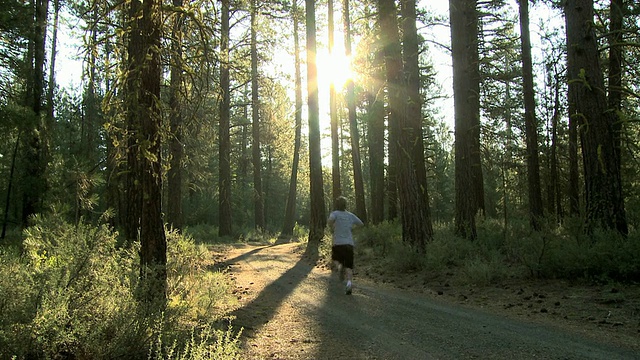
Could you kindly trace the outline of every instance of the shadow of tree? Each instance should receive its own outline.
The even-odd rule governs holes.
[[[317,258],[303,256],[290,268],[277,279],[265,287],[263,291],[254,299],[250,302],[229,314],[233,322],[234,328],[238,328],[242,327],[244,332],[244,342],[255,331],[272,319],[280,306],[284,301],[312,271],[317,261]],[[251,258],[259,255],[263,250],[280,245],[276,244],[255,249],[239,256],[225,261],[229,264],[235,264],[241,261],[251,261]]]

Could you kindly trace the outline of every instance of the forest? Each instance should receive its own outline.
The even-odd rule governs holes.
[[[305,242],[307,257],[322,258],[327,218],[337,196],[346,196],[351,210],[366,223],[361,243],[374,247],[384,256],[410,258],[408,269],[444,270],[471,261],[489,266],[482,281],[491,282],[510,272],[524,277],[633,282],[640,280],[640,184],[639,72],[640,4],[627,0],[448,0],[448,10],[429,1],[197,0],[0,0],[0,193],[3,199],[0,259],[0,357],[35,358],[71,357],[112,358],[117,356],[173,358],[159,339],[208,312],[224,313],[217,305],[228,295],[223,274],[207,272],[206,244],[253,240]],[[193,349],[215,340],[220,356],[234,354],[238,334],[211,324]]]

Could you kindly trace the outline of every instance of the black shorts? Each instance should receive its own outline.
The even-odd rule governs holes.
[[[351,245],[334,245],[332,248],[332,260],[337,261],[342,264],[345,268],[349,268],[353,269],[354,257],[354,247]]]

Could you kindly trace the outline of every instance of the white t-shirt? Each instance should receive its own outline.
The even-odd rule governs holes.
[[[354,214],[348,211],[342,211],[336,210],[331,212],[329,219],[329,223],[333,223],[333,245],[354,245],[352,234],[352,227],[355,225],[363,225],[363,222]]]

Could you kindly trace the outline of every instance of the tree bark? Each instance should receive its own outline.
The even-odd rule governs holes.
[[[538,143],[537,122],[535,111],[535,100],[533,72],[529,23],[529,0],[519,0],[519,5],[520,25],[523,74],[523,88],[525,111],[525,129],[527,148],[527,172],[528,186],[529,216],[531,228],[537,231],[541,229],[542,218],[544,214],[541,190]]]
[[[416,10],[416,4],[415,0],[402,0],[401,5],[403,44],[403,58],[404,72],[407,85],[406,87],[408,94],[408,102],[406,106],[408,127],[405,131],[409,137],[409,142],[413,145],[410,151],[421,196],[428,210],[429,204],[428,185],[424,150],[422,115],[422,101],[420,91],[421,86],[419,60],[419,41],[416,23],[417,19]]]
[[[385,143],[384,134],[385,130],[384,119],[384,93],[382,84],[384,83],[384,56],[380,42],[380,38],[377,37],[374,44],[375,48],[371,50],[374,54],[373,67],[374,78],[370,86],[368,97],[368,130],[369,162],[371,189],[371,223],[378,224],[384,221],[385,177],[384,173]]]
[[[613,128],[614,144],[619,166],[622,166],[622,162],[621,153],[622,145],[621,141],[622,137],[623,123],[620,116],[622,104],[622,88],[623,36],[623,26],[624,16],[626,12],[624,0],[611,0],[610,7],[610,25],[608,41],[609,45],[608,91],[608,102],[609,108],[615,113],[615,119],[613,123]]]
[[[323,178],[321,158],[321,148],[319,118],[319,98],[318,94],[316,54],[316,33],[315,0],[305,0],[306,21],[307,67],[308,116],[309,128],[309,155],[310,177],[310,229],[309,238],[306,250],[306,255],[313,259],[317,258],[319,249],[320,242],[324,235],[324,229],[326,225],[326,210],[324,200]]]
[[[252,114],[252,154],[254,194],[253,198],[254,202],[254,216],[255,228],[259,230],[265,230],[264,196],[262,186],[262,178],[261,171],[262,167],[260,129],[260,108],[258,78],[257,25],[257,4],[256,0],[251,0],[251,54]]]
[[[29,43],[30,49],[28,56],[30,62],[31,70],[27,84],[27,91],[26,95],[28,107],[32,110],[32,120],[23,138],[25,142],[23,146],[24,158],[23,162],[25,166],[21,183],[23,192],[22,215],[22,226],[28,226],[30,217],[42,211],[42,200],[47,184],[44,176],[46,169],[45,127],[42,122],[44,83],[44,72],[47,19],[49,0],[36,0],[33,7],[34,13],[34,20],[33,33]]]
[[[608,108],[604,91],[604,82],[600,64],[596,38],[593,27],[593,17],[594,13],[592,0],[567,0],[564,7],[566,21],[568,60],[568,77],[573,90],[571,94],[576,107],[576,115],[583,120],[579,130],[582,147],[585,184],[586,231],[591,232],[597,227],[614,230],[625,236],[628,232],[624,203],[620,168],[615,143],[614,124],[616,117]]]
[[[569,178],[567,191],[569,199],[569,211],[570,215],[576,217],[580,216],[580,194],[578,154],[578,124],[581,122],[576,113],[576,106],[574,101],[575,95],[572,94],[575,92],[575,86],[569,83],[568,88],[568,108],[567,110],[569,114],[568,137]],[[570,59],[566,62],[570,63]]]
[[[455,193],[456,215],[455,219],[456,235],[473,240],[477,237],[475,217],[479,210],[483,208],[481,165],[478,161],[479,155],[479,134],[480,130],[479,117],[479,66],[478,43],[478,16],[476,6],[476,0],[449,0],[453,65],[454,115],[455,119]]]
[[[341,180],[340,153],[339,122],[337,110],[335,84],[333,80],[330,82],[329,97],[330,123],[331,132],[332,156],[332,203],[340,196],[342,195]],[[330,58],[334,51],[334,13],[333,0],[327,0],[328,10],[328,49]]]
[[[231,150],[230,133],[230,104],[229,55],[229,17],[230,9],[229,0],[222,0],[220,57],[221,55],[220,76],[220,86],[222,94],[220,105],[219,142],[219,236],[230,236],[232,232],[231,191],[231,177],[230,154]]]
[[[166,240],[162,215],[161,139],[160,130],[161,117],[159,104],[161,72],[160,59],[160,3],[156,0],[133,0],[129,10],[129,39],[128,43],[129,67],[127,83],[129,136],[129,175],[128,191],[131,203],[135,203],[128,214],[131,226],[136,225],[128,231],[129,240],[140,240],[140,295],[143,302],[158,302],[162,304],[166,303],[166,285],[167,273]]]
[[[346,83],[347,91],[346,96],[351,137],[352,160],[354,176],[354,184],[356,208],[356,214],[363,222],[367,223],[367,215],[365,199],[364,181],[362,172],[360,148],[360,135],[358,129],[356,109],[355,88],[353,79],[349,78]],[[344,37],[345,53],[346,57],[350,59],[352,54],[351,35],[350,9],[349,0],[344,0],[343,7],[344,31]]]
[[[292,6],[292,13],[294,29],[295,87],[295,130],[294,149],[289,188],[285,213],[284,222],[280,237],[282,238],[291,236],[295,225],[297,186],[297,175],[300,156],[301,142],[302,108],[302,87],[300,63],[299,28],[299,17],[297,4],[297,0],[294,0]]]
[[[378,0],[378,7],[380,19],[380,24],[383,37],[387,82],[389,98],[389,112],[390,136],[397,150],[398,169],[397,180],[400,205],[403,241],[408,244],[418,253],[424,253],[426,249],[426,242],[432,239],[432,232],[431,221],[427,207],[421,196],[415,195],[422,193],[418,183],[411,153],[412,146],[407,130],[409,126],[405,109],[408,99],[405,82],[403,80],[403,69],[400,40],[394,0]]]
[[[48,133],[52,130],[54,122],[54,99],[56,82],[55,81],[55,68],[57,56],[57,46],[59,22],[60,4],[60,0],[54,0],[54,17],[52,33],[49,73],[47,101],[47,108],[48,112],[47,117],[47,127]]]
[[[168,218],[168,222],[174,229],[182,229],[183,225],[182,194],[183,147],[182,104],[183,101],[181,93],[183,78],[182,80],[183,64],[182,40],[183,26],[183,14],[181,10],[183,6],[183,0],[173,0],[173,5],[177,10],[174,14],[171,44],[171,72],[169,104],[170,110],[170,128],[171,134],[169,142],[169,149],[171,156],[170,167],[167,174],[168,180],[168,207],[167,212]]]
[[[550,174],[548,204],[549,211],[552,216],[554,216],[556,223],[560,223],[562,217],[561,194],[559,190],[559,177],[557,153],[558,145],[558,125],[560,118],[560,111],[559,86],[556,81],[554,85],[554,113],[552,117],[551,134]]]

